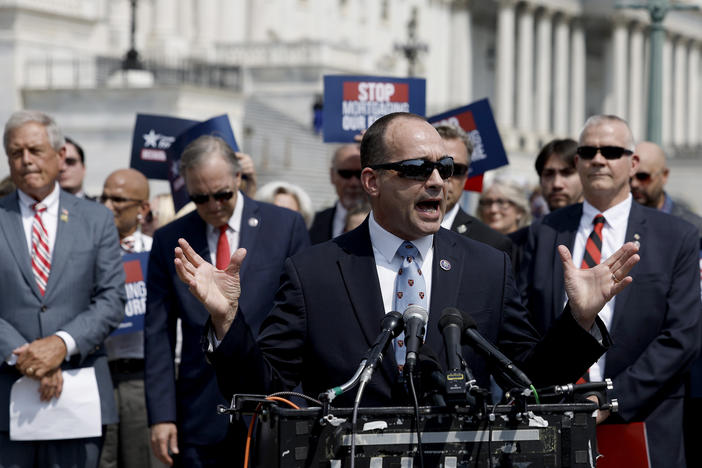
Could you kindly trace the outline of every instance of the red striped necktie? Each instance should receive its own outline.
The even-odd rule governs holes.
[[[581,265],[581,269],[588,269],[600,264],[601,260],[602,244],[602,231],[605,221],[603,214],[598,214],[594,217],[593,222],[594,228],[587,240],[583,259]]]
[[[219,227],[220,232],[218,240],[216,258],[216,267],[222,270],[226,269],[229,264],[231,256],[228,240],[226,233],[229,225],[224,225]]]
[[[51,266],[51,256],[49,246],[48,234],[41,217],[41,213],[46,211],[46,206],[40,203],[36,203],[32,207],[35,212],[32,225],[31,237],[32,251],[32,256],[31,261],[33,273],[42,297],[45,293]]]

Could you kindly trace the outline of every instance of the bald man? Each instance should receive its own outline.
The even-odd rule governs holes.
[[[120,419],[120,423],[108,425],[99,468],[124,467],[157,467],[165,466],[153,454],[150,448],[150,434],[147,422],[144,387],[144,370],[143,329],[108,337],[105,342]],[[142,173],[133,169],[120,169],[110,174],[105,181],[100,201],[112,211],[119,237],[122,255],[151,251],[152,238],[141,233],[140,226],[149,210],[149,188],[148,181]]]
[[[653,142],[644,141],[639,143],[635,148],[635,153],[639,158],[639,168],[630,180],[631,190],[634,199],[641,204],[681,218],[695,225],[702,236],[702,218],[692,212],[682,204],[673,201],[666,193],[664,189],[668,179],[669,171],[666,164],[666,156],[662,148]]]

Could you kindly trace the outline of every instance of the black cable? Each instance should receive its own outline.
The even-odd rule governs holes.
[[[350,468],[355,468],[355,430],[357,422],[357,415],[358,409],[362,395],[366,385],[367,381],[361,381],[358,389],[354,403],[352,415],[351,430],[351,441],[350,464]]]
[[[422,443],[421,436],[421,432],[419,424],[419,408],[418,401],[415,389],[413,377],[413,372],[408,372],[410,387],[413,400],[414,407],[415,413],[415,419],[417,438],[417,442],[420,464],[420,468],[424,468],[424,459]]]

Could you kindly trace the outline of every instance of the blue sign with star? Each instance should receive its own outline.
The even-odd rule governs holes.
[[[167,158],[167,152],[178,136],[200,121],[158,115],[142,114],[137,114],[133,135],[130,167],[140,171],[149,179],[158,179],[169,180],[169,166]]]
[[[178,136],[175,140],[169,147],[167,151],[167,158],[169,171],[168,176],[171,186],[171,192],[173,199],[176,213],[189,202],[189,196],[186,189],[184,180],[182,176],[179,172],[179,162],[181,154],[187,145],[201,136],[206,135],[216,136],[221,138],[236,152],[240,151],[237,143],[227,115],[221,115],[200,123],[190,127]]]

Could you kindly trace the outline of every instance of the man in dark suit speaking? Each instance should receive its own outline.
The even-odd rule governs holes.
[[[190,143],[184,150],[180,160],[180,172],[184,177],[187,190],[198,210],[163,227],[155,233],[149,261],[147,285],[147,310],[145,318],[145,379],[147,406],[153,450],[162,462],[189,467],[230,466],[239,454],[228,439],[228,422],[216,414],[217,405],[227,403],[218,391],[214,374],[199,343],[209,314],[177,278],[173,262],[173,251],[180,236],[191,239],[193,248],[203,257],[222,268],[226,267],[233,252],[241,246],[250,253],[241,266],[241,283],[249,292],[241,303],[254,334],[272,306],[275,292],[279,287],[285,259],[310,245],[303,218],[296,212],[250,199],[239,191],[242,176],[236,155],[222,138],[206,135]],[[176,322],[179,317],[182,324],[182,348],[181,363],[177,373],[173,362],[176,342]],[[178,454],[175,461],[170,454]]]
[[[632,202],[629,180],[636,172],[638,163],[631,132],[626,122],[616,116],[594,116],[587,121],[581,134],[576,157],[576,168],[582,181],[585,201],[554,212],[531,226],[522,266],[519,283],[523,298],[533,317],[535,326],[541,331],[547,330],[561,313],[566,297],[572,298],[568,284],[563,284],[563,265],[554,254],[557,245],[565,245],[573,250],[573,260],[568,267],[588,268],[605,260],[623,244],[630,241],[640,245],[641,260],[632,271],[633,286],[606,303],[599,314],[611,333],[613,345],[589,371],[588,376],[593,381],[611,378],[614,384],[613,397],[619,400],[619,412],[609,417],[610,422],[646,421],[652,467],[685,466],[682,431],[684,385],[686,373],[698,352],[700,343],[700,288],[698,262],[699,237],[695,227],[678,218]]]
[[[542,341],[528,322],[526,310],[520,305],[507,254],[439,227],[445,207],[445,186],[454,166],[437,131],[422,118],[413,114],[395,113],[379,118],[364,135],[361,148],[363,186],[371,201],[372,211],[367,220],[356,229],[287,260],[283,285],[276,295],[276,303],[261,330],[258,341],[254,340],[242,301],[249,292],[238,285],[238,269],[247,252],[238,249],[225,270],[218,270],[203,260],[181,239],[175,262],[180,277],[209,310],[214,331],[209,346],[217,348],[209,355],[224,393],[266,393],[302,382],[304,392],[315,395],[348,379],[375,338],[384,313],[397,308],[393,302],[406,282],[400,268],[408,260],[403,253],[410,242],[417,251],[413,260],[420,265],[424,286],[417,296],[428,304],[429,316],[426,344],[445,360],[444,346],[437,325],[443,308],[455,305],[474,317],[480,332],[518,361],[537,384],[573,379],[606,349],[590,333],[602,303],[630,283],[627,273],[637,260],[636,247],[629,243],[612,259],[590,272],[568,267],[566,275],[572,288],[570,309]],[[364,405],[406,404],[407,400],[398,376],[402,355],[399,343],[395,343],[395,354],[390,352],[364,393]],[[465,346],[463,352],[481,387],[487,387],[490,379],[486,363]],[[335,400],[339,406],[352,404],[350,396],[342,395]],[[564,262],[570,263],[570,255],[563,249]],[[623,281],[614,283],[612,274]],[[241,365],[232,365],[234,356]],[[606,345],[606,330],[602,330]]]

